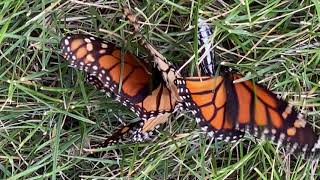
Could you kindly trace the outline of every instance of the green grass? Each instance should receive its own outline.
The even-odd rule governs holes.
[[[249,136],[235,144],[216,141],[209,142],[197,127],[193,117],[188,114],[173,118],[155,142],[116,145],[100,149],[107,154],[103,157],[91,156],[87,149],[105,139],[119,125],[117,117],[129,121],[137,117],[126,108],[113,101],[87,84],[83,73],[68,67],[67,63],[62,59],[58,45],[60,39],[67,33],[88,33],[99,36],[129,49],[136,54],[146,54],[130,34],[131,27],[123,20],[119,21],[122,15],[117,1],[101,3],[83,3],[76,1],[5,0],[0,3],[0,179],[10,178],[37,179],[47,178],[58,179],[67,178],[74,179],[111,178],[174,179],[260,179],[311,179],[320,175],[317,161],[304,160],[299,156],[285,156],[282,150],[267,142],[254,139]],[[255,79],[286,99],[291,99],[296,107],[306,110],[309,122],[319,131],[320,83],[319,47],[297,49],[312,44],[319,38],[320,4],[317,0],[301,1],[296,0],[288,1],[211,1],[198,3],[194,1],[145,1],[130,5],[135,8],[144,23],[142,33],[167,59],[179,67],[192,57],[197,57],[195,48],[197,41],[193,28],[198,16],[208,19],[215,28],[215,39],[220,61],[239,71],[249,79]],[[192,59],[192,63],[183,70],[184,75],[196,74],[196,59]]]

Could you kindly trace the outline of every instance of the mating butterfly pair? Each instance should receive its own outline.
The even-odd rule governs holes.
[[[283,100],[277,98],[276,95],[257,84],[252,81],[244,81],[240,83],[233,83],[234,80],[241,78],[238,74],[226,73],[222,76],[206,77],[187,77],[185,78],[177,76],[174,82],[178,90],[179,98],[174,95],[178,92],[172,92],[161,79],[157,78],[158,82],[154,80],[148,71],[143,61],[139,61],[136,57],[129,53],[125,53],[123,61],[121,63],[121,50],[113,44],[104,42],[100,39],[95,37],[77,34],[65,37],[61,42],[64,57],[70,62],[72,66],[81,70],[85,70],[89,74],[89,80],[93,81],[98,87],[106,91],[108,95],[113,94],[116,99],[136,113],[141,118],[140,127],[133,134],[134,140],[140,140],[147,139],[155,127],[166,122],[179,101],[184,104],[186,108],[192,112],[195,116],[202,129],[207,131],[213,137],[227,140],[235,140],[242,136],[245,131],[250,133],[258,137],[268,137],[279,145],[283,145],[290,152],[300,151],[314,154],[319,152],[320,146],[319,139],[314,132],[312,128],[294,108]],[[118,137],[126,134],[134,126],[128,125],[116,132],[109,140],[110,143]],[[151,81],[156,82],[151,89],[149,82]],[[123,62],[123,68],[120,67]]]

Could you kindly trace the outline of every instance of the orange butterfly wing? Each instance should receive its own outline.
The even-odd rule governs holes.
[[[294,108],[286,102],[276,97],[276,95],[257,84],[252,81],[246,81],[233,84],[234,80],[241,78],[241,76],[234,74],[228,74],[225,76],[209,77],[178,79],[176,82],[179,92],[179,94],[184,101],[186,105],[193,113],[196,117],[197,121],[203,129],[208,129],[211,134],[215,137],[221,137],[227,140],[232,140],[242,135],[239,131],[246,131],[258,137],[268,137],[279,145],[283,145],[287,151],[292,152],[297,151],[311,153],[319,153],[320,145],[320,140],[314,132],[312,128]]]
[[[61,47],[63,51],[63,55],[70,63],[74,67],[85,71],[94,76],[97,76],[102,83],[111,91],[128,99],[135,98],[144,93],[145,95],[151,78],[151,75],[147,72],[145,67],[139,63],[136,57],[129,53],[124,54],[123,62],[121,62],[121,50],[111,43],[105,42],[98,38],[90,36],[76,34],[63,38],[61,41]],[[119,91],[120,85],[121,83],[121,88]]]
[[[220,76],[215,78],[207,77],[201,77],[201,81],[199,77],[189,77],[184,80],[178,79],[176,82],[178,89],[179,94],[181,98],[184,102],[186,106],[195,116],[197,123],[201,126],[202,130],[207,131],[209,136],[214,137],[218,139],[222,139],[226,141],[234,141],[244,136],[244,132],[235,129],[231,117],[230,119],[230,114],[227,114],[227,92],[225,87],[223,83],[224,79]]]
[[[157,126],[166,122],[170,113],[172,112],[176,104],[176,100],[172,97],[171,92],[164,84],[161,80],[155,81],[151,74],[147,70],[145,64],[130,53],[121,54],[121,49],[116,47],[114,44],[106,42],[99,38],[86,35],[76,34],[64,37],[60,44],[64,58],[68,60],[73,67],[86,71],[89,74],[87,78],[96,88],[106,92],[108,95],[113,97],[124,105],[129,107],[133,111],[143,120],[138,124],[142,127],[133,132],[134,140],[139,140],[148,139],[150,136],[150,131],[153,131]],[[114,136],[110,138],[113,142],[116,136],[124,135],[124,132],[130,132],[128,128],[133,129],[133,125],[124,126],[125,129],[117,131]]]

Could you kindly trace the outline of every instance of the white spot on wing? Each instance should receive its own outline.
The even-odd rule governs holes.
[[[108,45],[104,43],[101,43],[101,47],[104,48],[108,48]]]
[[[66,38],[64,42],[67,47],[69,44],[69,40],[67,39]]]
[[[95,65],[93,66],[92,67],[93,70],[97,70],[98,68],[99,67]]]
[[[89,42],[86,46],[87,51],[92,51],[93,49],[93,45],[90,43]]]

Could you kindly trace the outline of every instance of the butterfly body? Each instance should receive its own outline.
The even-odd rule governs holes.
[[[202,72],[206,75],[211,76],[209,75],[214,75],[215,69],[214,61],[215,57],[214,49],[212,45],[212,43],[210,43],[210,37],[213,34],[212,29],[205,20],[204,20],[200,18],[198,20],[198,45],[201,50],[201,54],[200,61],[201,61],[200,65]]]

